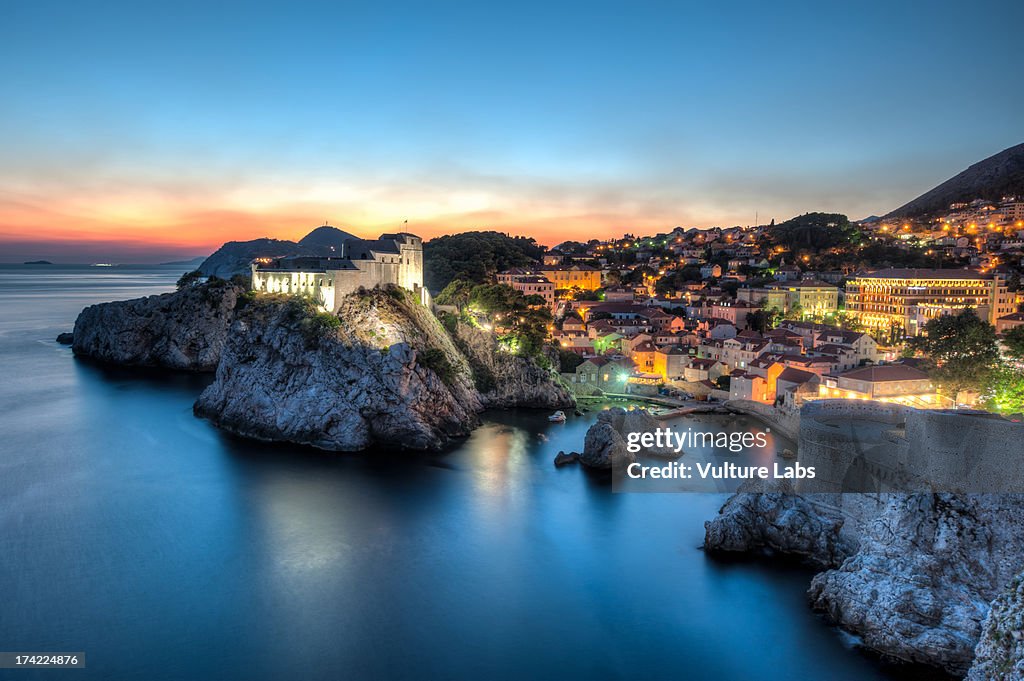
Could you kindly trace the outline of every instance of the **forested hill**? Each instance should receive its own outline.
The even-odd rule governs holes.
[[[424,277],[426,286],[433,291],[440,291],[455,278],[476,283],[485,283],[496,273],[509,268],[534,264],[541,257],[543,250],[531,237],[512,237],[496,231],[474,231],[437,237],[424,244]]]

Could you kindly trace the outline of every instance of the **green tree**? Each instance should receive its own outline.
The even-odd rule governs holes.
[[[1018,325],[1005,333],[1003,337],[1003,342],[1009,355],[1015,359],[1020,360],[1024,360],[1024,325]]]
[[[583,301],[598,301],[603,300],[604,293],[604,289],[588,290],[581,290],[577,288],[574,288],[574,300]]]
[[[771,330],[777,327],[782,318],[782,314],[777,307],[768,308],[763,305],[760,309],[752,313],[748,313],[746,318],[748,326],[754,330],[763,333]]]
[[[925,354],[929,360],[932,378],[954,399],[959,390],[981,388],[988,379],[990,373],[1000,359],[994,326],[979,318],[971,309],[965,309],[956,315],[942,315],[931,320],[923,327],[924,335],[911,339],[909,343],[910,347]]]
[[[1012,272],[1007,281],[1007,287],[1010,292],[1015,292],[1021,289],[1021,276],[1019,272]]]
[[[786,320],[799,321],[804,318],[804,311],[802,307],[799,303],[795,303],[784,313],[783,318]]]
[[[527,307],[523,294],[509,286],[504,284],[482,284],[474,287],[471,291],[469,301],[471,307],[484,313],[501,316],[519,311]]]
[[[443,289],[453,280],[457,278],[476,284],[487,282],[495,273],[514,267],[530,266],[541,257],[543,250],[532,238],[511,236],[493,231],[474,231],[438,237],[424,243],[424,277],[426,285],[433,290]]]
[[[559,355],[560,373],[573,373],[579,365],[583,363],[584,358],[578,354],[572,351],[563,349],[559,349]]]
[[[473,284],[462,279],[454,279],[439,293],[435,300],[440,305],[453,305],[461,309],[469,303],[474,286]]]
[[[985,390],[982,396],[982,404],[987,410],[1006,414],[1024,413],[1024,371],[1004,365],[990,372]]]
[[[494,323],[507,331],[501,339],[505,347],[519,354],[537,357],[542,351],[552,319],[551,312],[540,296],[526,296],[509,286],[501,284],[482,284],[473,288],[470,295],[469,308],[488,315]]]
[[[863,325],[857,316],[843,311],[838,311],[833,317],[832,321],[836,326],[849,331],[858,332],[862,332],[864,329]]]

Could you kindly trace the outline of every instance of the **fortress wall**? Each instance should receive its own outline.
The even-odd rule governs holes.
[[[753,416],[765,422],[772,428],[785,437],[795,441],[798,437],[800,425],[800,413],[751,400],[728,400],[726,406],[735,411]]]
[[[906,434],[908,445],[906,468],[927,484],[941,490],[968,493],[993,492],[1024,493],[1024,424],[976,413],[941,410],[916,410],[907,417]]]
[[[801,416],[806,416],[810,418],[823,417],[844,417],[874,420],[886,423],[897,424],[904,422],[908,412],[913,412],[913,408],[895,404],[864,400],[826,399],[806,402],[801,410]]]
[[[809,403],[802,409],[799,440],[799,460],[802,465],[815,467],[815,479],[799,481],[797,488],[802,493],[941,491],[967,493],[1024,492],[1024,426],[990,415],[960,411],[920,410],[898,405],[856,400],[828,400]]]
[[[418,294],[422,303],[429,307],[431,303],[429,293],[423,289],[423,262],[422,239],[413,235],[384,235],[393,239],[398,244],[399,254],[380,253],[371,259],[364,252],[362,257],[349,258],[352,269],[331,269],[326,272],[308,272],[285,269],[261,269],[255,263],[251,266],[253,290],[277,293],[308,295],[322,304],[325,309],[336,312],[341,298],[362,288],[371,289],[375,287],[390,284],[398,285]],[[331,267],[329,260],[323,260],[319,266]],[[372,246],[368,249],[359,250],[372,251]]]
[[[357,260],[352,262],[358,269],[332,271],[335,281],[335,293],[337,302],[345,295],[355,292],[361,287],[369,289],[379,285],[399,283],[398,271],[399,265],[395,263],[388,263],[370,260]]]
[[[900,405],[862,400],[833,399],[806,402],[801,411],[798,457],[801,464],[815,468],[815,478],[798,482],[797,489],[803,493],[877,492],[906,486],[901,462],[904,458],[902,439],[885,435],[903,424],[910,408]]]

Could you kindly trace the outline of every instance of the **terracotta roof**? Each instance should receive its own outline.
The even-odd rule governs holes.
[[[589,310],[591,314],[597,312],[620,313],[631,313],[638,314],[646,309],[644,307],[632,302],[625,301],[621,302],[605,302],[590,306]]]
[[[817,374],[805,371],[792,367],[787,367],[777,376],[777,381],[783,381],[791,383],[802,384],[816,379],[820,380]]]
[[[775,338],[798,339],[802,338],[800,335],[786,329],[775,329],[765,333],[764,338]]]
[[[815,348],[815,351],[826,354],[832,354],[846,352],[856,352],[853,348],[847,345],[831,344],[823,344]]]

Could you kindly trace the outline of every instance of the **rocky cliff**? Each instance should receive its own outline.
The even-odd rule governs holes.
[[[468,360],[483,404],[491,408],[507,408],[521,406],[549,409],[562,409],[574,406],[575,400],[560,378],[539,364],[537,360],[512,354],[501,350],[494,335],[459,322],[454,331],[455,341]],[[543,363],[551,363],[550,359],[544,358]]]
[[[470,362],[453,339],[436,318],[404,289],[389,287],[354,293],[341,301],[337,316],[319,312],[302,301],[259,296],[236,315],[215,379],[196,403],[195,411],[228,431],[258,439],[294,442],[331,450],[358,450],[376,446],[440,450],[456,437],[467,435],[478,422],[477,413],[487,407],[531,407],[572,406],[572,399],[553,375],[530,360],[498,352],[488,338],[473,338]],[[486,367],[492,380],[480,389],[480,366]]]
[[[392,287],[353,294],[343,300],[337,317],[316,311],[300,301],[258,298],[236,317],[214,382],[201,395],[194,410],[226,430],[257,439],[294,442],[331,450],[361,450],[375,445],[417,449],[439,449],[452,438],[466,435],[477,423],[477,412],[483,407],[467,362],[429,310],[414,302],[404,289]]]
[[[755,494],[752,490],[765,483],[761,481],[749,481],[740,488],[740,492],[729,499],[722,508],[718,517],[705,523],[705,549],[710,553],[748,553],[768,555],[778,554],[798,557],[808,564],[819,569],[836,567],[856,552],[858,545],[857,532],[849,526],[841,513],[793,493],[792,484],[788,481],[781,480],[766,483],[773,490]]]
[[[219,362],[240,298],[244,296],[244,289],[227,281],[215,281],[207,284],[189,287],[176,292],[137,299],[97,304],[85,308],[76,320],[72,338],[72,347],[75,354],[121,365],[158,367],[182,370],[212,372]]]
[[[815,576],[809,592],[813,607],[826,613],[838,625],[861,636],[864,646],[895,659],[937,666],[962,676],[970,665],[990,603],[1024,566],[1024,549],[1019,538],[1024,535],[1024,505],[1016,496],[959,496],[948,494],[892,495],[883,512],[868,526],[860,542],[860,551],[834,569]]]
[[[710,551],[773,553],[797,556],[823,571],[813,578],[809,592],[810,604],[843,628],[857,635],[865,648],[891,659],[934,666],[960,676],[969,668],[990,603],[1024,566],[1024,548],[1018,538],[1024,534],[1024,501],[1009,495],[894,494],[884,495],[795,495],[782,490],[774,494],[741,493],[727,501],[719,516],[706,524],[705,548]]]
[[[1007,590],[993,601],[988,615],[983,625],[981,637],[975,651],[975,659],[968,675],[969,681],[1021,681],[1024,677],[1024,573],[1014,579]]]
[[[217,280],[169,294],[87,307],[78,317],[73,335],[74,353],[115,364],[216,372],[215,382],[200,396],[194,411],[227,430],[258,439],[295,442],[333,450],[358,450],[378,445],[418,449],[441,449],[454,437],[466,435],[478,422],[477,413],[488,407],[570,408],[575,402],[556,376],[532,359],[498,351],[491,335],[464,329],[457,344],[432,313],[402,288],[390,287],[355,293],[342,300],[338,315],[317,312],[309,301],[252,294],[229,282]]]

